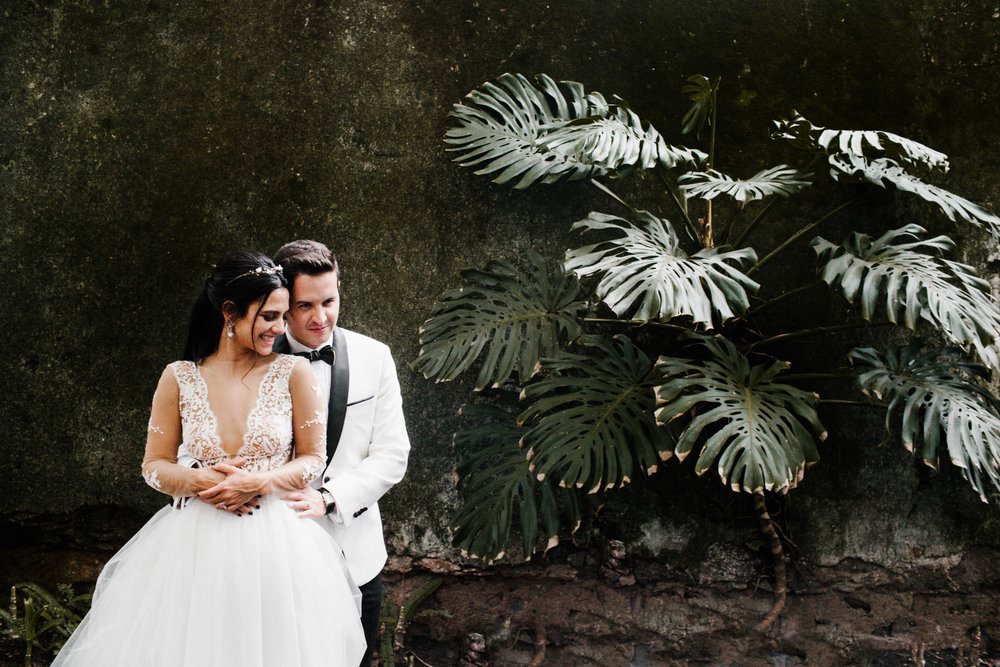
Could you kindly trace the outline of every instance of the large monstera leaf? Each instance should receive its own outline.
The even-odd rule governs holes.
[[[951,221],[961,220],[985,228],[993,236],[1000,239],[1000,218],[980,206],[945,189],[923,181],[917,174],[947,171],[949,166],[946,155],[912,140],[885,131],[862,131],[832,130],[815,126],[799,114],[793,113],[792,118],[775,121],[771,137],[785,140],[802,149],[826,154],[831,168],[830,173],[835,180],[863,181],[882,187],[893,186],[900,190],[914,194],[939,207]]]
[[[574,223],[573,228],[594,231],[614,231],[618,237],[567,252],[566,268],[582,276],[601,274],[597,294],[619,317],[634,310],[633,318],[643,320],[664,320],[687,315],[697,324],[713,327],[713,314],[724,321],[744,312],[749,304],[748,292],[756,292],[759,285],[737,269],[740,264],[757,260],[754,249],[746,248],[724,252],[714,248],[707,248],[689,256],[681,248],[675,231],[670,223],[645,211],[637,211],[635,223],[616,216],[593,212],[585,219]]]
[[[456,472],[462,504],[452,521],[453,539],[465,554],[490,561],[502,558],[511,539],[513,527],[517,521],[525,558],[535,552],[539,542],[545,542],[545,551],[558,544],[560,528],[568,525],[573,532],[579,527],[581,514],[576,491],[537,481],[524,451],[518,444],[524,430],[516,424],[514,413],[497,406],[487,405],[471,405],[463,408],[463,420],[471,426],[455,434],[454,442],[459,461]]]
[[[1000,239],[1000,219],[980,206],[947,190],[925,182],[909,173],[893,160],[886,158],[869,161],[852,156],[831,156],[832,174],[835,179],[847,178],[859,178],[884,188],[888,183],[900,190],[912,193],[938,206],[952,222],[962,220],[984,228],[993,236]]]
[[[886,417],[886,432],[891,435],[893,422],[900,421],[900,436],[905,447],[934,469],[938,466],[940,444],[943,435],[950,459],[986,503],[986,481],[1000,490],[1000,404],[978,380],[988,374],[984,367],[961,360],[961,350],[954,348],[922,352],[918,341],[904,348],[888,347],[884,353],[868,348],[851,350],[851,358],[868,369],[859,374],[858,381],[863,391],[889,401]]]
[[[833,130],[814,125],[794,110],[790,118],[774,121],[771,135],[773,139],[788,141],[798,148],[814,152],[823,152],[831,156],[850,156],[870,161],[887,157],[924,173],[933,171],[946,172],[949,167],[947,155],[905,137],[884,131],[860,130]]]
[[[536,253],[529,253],[529,267],[525,272],[505,261],[492,261],[483,271],[469,270],[463,272],[464,287],[444,292],[420,331],[421,351],[412,365],[426,377],[444,381],[452,380],[470,367],[482,355],[482,363],[475,382],[477,389],[504,384],[516,370],[519,382],[525,382],[532,374],[539,358],[553,354],[561,340],[573,340],[581,334],[578,316],[587,308],[584,303],[575,300],[580,290],[576,277],[564,271],[560,262],[548,262]]]
[[[455,105],[450,115],[455,124],[447,133],[445,140],[457,154],[456,161],[463,166],[475,168],[478,175],[495,174],[495,183],[514,183],[513,188],[522,189],[536,183],[551,183],[562,179],[575,180],[595,176],[612,175],[633,168],[647,169],[659,165],[670,168],[680,165],[696,168],[708,157],[700,151],[667,145],[654,127],[640,120],[624,101],[615,97],[610,105],[598,92],[585,93],[582,84],[566,81],[559,85],[547,75],[538,75],[533,83],[521,74],[504,74],[494,82],[487,82],[467,95],[464,102]]]
[[[780,382],[778,376],[789,364],[780,361],[755,366],[726,338],[697,336],[695,341],[709,353],[706,359],[693,360],[660,356],[657,367],[666,380],[656,391],[661,406],[655,414],[660,425],[684,417],[693,409],[694,415],[678,439],[675,452],[682,461],[697,445],[701,447],[695,467],[699,475],[715,466],[723,482],[736,491],[756,493],[768,490],[785,493],[802,479],[806,467],[819,459],[816,441],[825,439],[826,434],[814,407],[817,397],[813,394]]]
[[[660,461],[672,457],[673,441],[665,429],[658,428],[654,417],[656,376],[653,362],[625,336],[617,336],[611,341],[595,336],[585,336],[579,342],[590,349],[588,354],[565,354],[559,358],[543,360],[544,376],[524,387],[523,398],[534,402],[518,418],[530,425],[522,440],[538,479],[557,481],[560,486],[582,488],[590,493],[622,486],[637,474],[655,472]]]
[[[805,173],[785,165],[780,165],[759,172],[747,180],[736,179],[715,170],[704,172],[688,172],[678,178],[678,186],[685,194],[710,200],[721,194],[731,196],[740,204],[774,195],[785,197],[798,192],[809,185],[811,174]]]
[[[839,247],[818,236],[811,242],[821,261],[825,260],[820,277],[829,284],[839,283],[848,302],[860,303],[862,317],[871,320],[881,302],[890,321],[914,329],[921,318],[936,327],[953,343],[973,346],[986,364],[1000,370],[1000,315],[991,298],[989,284],[975,275],[974,270],[967,265],[939,257],[938,253],[950,251],[954,244],[945,235],[922,241],[900,242],[902,238],[916,238],[926,230],[916,225],[908,225],[896,230],[892,230],[873,240],[868,235],[855,233]]]

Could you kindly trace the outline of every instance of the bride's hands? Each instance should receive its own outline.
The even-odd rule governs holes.
[[[213,487],[227,479],[227,475],[213,467],[200,467],[193,469],[192,485],[194,493],[200,493]],[[242,467],[247,459],[239,457],[219,462],[235,468]]]
[[[223,479],[209,488],[198,493],[200,499],[221,509],[239,515],[256,505],[256,501],[258,497],[268,492],[268,481],[266,475],[248,473],[226,462],[222,462],[212,466],[211,470],[224,475]]]

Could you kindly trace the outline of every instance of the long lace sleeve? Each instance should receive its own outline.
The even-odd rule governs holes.
[[[162,373],[153,398],[144,457],[142,465],[142,474],[147,484],[158,491],[176,497],[189,496],[196,493],[192,482],[196,471],[189,467],[177,465],[177,452],[182,439],[182,429],[180,413],[180,392],[178,383],[172,368],[168,366]]]
[[[295,444],[295,458],[284,465],[265,474],[270,476],[271,491],[283,491],[303,489],[315,478],[322,474],[325,464],[326,434],[326,419],[314,374],[305,359],[297,359],[289,380],[289,389],[292,401],[292,421]]]

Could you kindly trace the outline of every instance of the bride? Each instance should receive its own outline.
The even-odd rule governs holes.
[[[301,519],[280,499],[283,493],[303,488],[325,468],[325,417],[307,360],[272,353],[274,338],[283,332],[289,295],[279,266],[259,253],[236,252],[221,259],[207,278],[192,314],[184,359],[166,366],[154,395],[142,471],[147,484],[169,496],[193,498],[177,508],[164,507],[110,560],[99,577],[91,609],[52,664],[76,666],[324,666],[355,667],[365,652],[357,588],[348,577],[339,547],[316,522]],[[182,443],[200,464],[198,469],[177,465],[177,450]]]

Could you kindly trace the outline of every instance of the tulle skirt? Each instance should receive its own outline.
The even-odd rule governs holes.
[[[301,519],[277,497],[265,497],[253,515],[237,517],[195,500],[182,509],[163,508],[109,561],[99,578],[91,609],[52,665],[75,667],[159,666],[166,667],[325,667],[332,666],[357,667],[365,651],[365,640],[360,621],[360,593],[347,573],[341,551],[332,538],[312,519]]]

